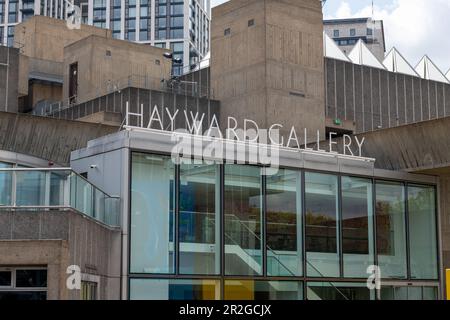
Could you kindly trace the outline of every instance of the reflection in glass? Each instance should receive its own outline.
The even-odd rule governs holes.
[[[309,282],[307,285],[307,299],[310,300],[375,300],[375,294],[374,290],[369,290],[365,283],[341,283],[319,282]]]
[[[436,224],[435,191],[435,187],[418,186],[408,185],[408,202],[410,249],[411,278],[420,279],[438,279],[437,245]]]
[[[309,276],[322,277],[339,277],[339,249],[338,220],[338,181],[337,176],[317,173],[305,172],[305,197],[306,219],[306,232],[307,272]]]
[[[438,287],[405,286],[383,286],[381,289],[381,300],[438,300]]]
[[[407,287],[397,286],[383,286],[381,289],[380,296],[381,300],[407,300],[408,296]]]
[[[174,231],[174,165],[170,157],[133,153],[132,157],[131,198],[131,254],[130,273],[174,273],[174,245],[173,241]]]
[[[301,186],[301,175],[299,171],[280,169],[277,174],[267,176],[266,189],[266,205],[267,211],[266,215],[267,241],[267,272],[269,276],[298,276],[302,275],[302,231]]]
[[[17,171],[16,174],[16,179],[17,183],[16,190],[16,205],[21,206],[45,206],[45,173],[37,171]]]
[[[12,187],[12,172],[10,171],[0,171],[0,206],[9,206],[13,203],[11,203]],[[0,168],[12,168],[12,165],[8,163],[0,162]]]
[[[368,179],[348,177],[343,176],[341,180],[342,200],[342,235],[343,241],[342,245],[344,265],[344,276],[356,278],[358,277],[367,278],[367,267],[374,264],[374,249],[373,226],[373,220],[372,181]]]
[[[303,300],[303,287],[301,282],[293,281],[264,281],[242,280],[225,280],[224,297],[225,300]]]
[[[422,290],[422,300],[438,300],[438,288],[436,287],[423,287]]]
[[[205,165],[181,164],[180,173],[180,192],[179,231],[180,251],[179,262],[181,274],[216,274],[220,273],[220,216],[219,212],[220,194],[220,173],[218,165]]]
[[[130,299],[133,300],[216,300],[220,299],[220,285],[219,281],[213,280],[191,280],[169,279],[130,279]]]
[[[261,204],[262,197],[260,168],[256,167],[240,165],[232,165],[224,165],[225,171],[224,194],[225,224],[224,228],[225,236],[225,272],[229,275],[260,275],[262,272],[262,248],[261,227],[262,223]]]
[[[377,244],[378,264],[381,269],[381,274],[382,278],[406,278],[406,242],[404,194],[404,185],[400,183],[386,182],[377,181],[376,186],[376,213],[377,235]]]

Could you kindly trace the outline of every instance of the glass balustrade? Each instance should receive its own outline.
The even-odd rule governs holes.
[[[48,210],[62,208],[72,208],[90,217],[109,225],[115,226],[119,226],[119,198],[110,196],[93,185],[81,176],[69,169],[64,168],[46,169],[22,168],[14,168],[6,166],[0,166],[0,208],[10,208],[25,209],[29,210],[36,209]]]

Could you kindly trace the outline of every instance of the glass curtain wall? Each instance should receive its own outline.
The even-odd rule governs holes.
[[[180,186],[179,233],[180,250],[179,261],[180,274],[212,275],[220,273],[220,224],[221,226],[219,209],[220,197],[220,169],[218,165],[194,164],[181,164],[180,169]]]
[[[394,278],[401,279],[407,277],[406,238],[405,213],[405,188],[403,183],[376,181],[376,219],[378,264],[380,268],[382,278]]]
[[[175,187],[174,180],[174,165],[170,157],[133,153],[132,158],[131,187],[131,254],[130,273],[151,273],[168,274],[174,272],[174,191]]]
[[[276,175],[268,175],[266,179],[266,202],[267,272],[268,276],[300,276],[303,274],[302,245],[302,227],[301,172],[292,170],[280,169]]]
[[[438,279],[437,250],[436,217],[436,202],[435,187],[410,185],[408,187],[408,211],[409,233],[410,255],[411,278],[416,279]]]
[[[306,249],[307,275],[315,277],[339,277],[340,273],[339,258],[339,232],[338,223],[339,219],[338,208],[338,176],[318,173],[305,172],[305,190],[306,236]]]
[[[341,178],[342,200],[342,235],[343,269],[345,277],[360,278],[367,278],[368,274],[366,272],[368,267],[374,264],[374,258],[373,205],[372,180],[363,178],[347,177],[345,176]]]
[[[130,299],[133,300],[216,300],[220,299],[220,285],[219,281],[213,280],[192,280],[170,279],[132,279],[130,282]]]
[[[436,221],[436,187],[290,169],[281,169],[274,175],[263,175],[263,167],[229,164],[185,163],[175,166],[169,156],[133,153],[131,174],[130,271],[132,278],[130,284],[132,298],[191,299],[212,299],[218,297],[229,299],[302,299],[302,284],[307,283],[307,299],[373,299],[375,294],[366,288],[367,266],[378,263],[383,279],[395,279],[395,286],[384,285],[381,295],[382,299],[432,299],[437,296],[438,263]],[[401,283],[405,280],[427,280],[428,287],[416,286],[406,289]],[[361,278],[348,283],[336,282],[338,278]],[[187,280],[188,275],[210,279]],[[216,281],[225,276],[222,289]],[[337,278],[319,281],[318,277]],[[9,184],[7,175],[1,182]],[[86,190],[87,197],[93,193]],[[163,279],[152,279],[158,275]],[[53,188],[60,188],[56,182]]]
[[[225,274],[230,275],[249,276],[262,275],[262,251],[263,247],[262,242],[262,197],[261,168],[257,167],[241,165],[232,165],[226,164],[224,167],[224,207],[225,223],[224,227],[225,245]]]
[[[307,299],[310,300],[375,300],[375,292],[368,289],[365,283],[341,283],[319,282],[308,282],[307,287]]]
[[[303,287],[302,282],[294,281],[264,281],[242,280],[225,280],[224,297],[225,300],[303,300]]]

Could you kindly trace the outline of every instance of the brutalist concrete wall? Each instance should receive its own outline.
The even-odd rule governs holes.
[[[48,300],[61,299],[80,300],[80,290],[68,290],[66,286],[67,275],[66,270],[69,265],[79,265],[82,274],[92,276],[98,279],[99,299],[105,300],[120,299],[120,265],[121,261],[120,230],[116,228],[111,228],[72,210],[58,211],[0,211],[0,266],[10,266],[14,265],[27,266],[48,266]]]
[[[416,77],[351,63],[333,59],[325,58],[325,81],[326,95],[325,106],[326,118],[345,120],[354,122],[356,129],[355,133],[365,132],[394,127],[444,117],[450,115],[450,84],[427,80]]]
[[[145,127],[148,125],[153,109],[156,105],[165,130],[169,130],[171,122],[166,109],[167,107],[172,115],[179,110],[175,125],[177,129],[187,129],[185,118],[183,111],[187,111],[188,117],[191,121],[190,111],[194,114],[199,113],[198,120],[204,113],[203,131],[207,130],[214,115],[220,120],[220,102],[201,97],[184,94],[177,94],[169,92],[136,88],[126,88],[126,89],[115,92],[81,104],[65,109],[60,112],[55,112],[52,116],[56,118],[67,119],[80,119],[101,112],[105,112],[119,115],[115,118],[122,120],[117,125],[123,124],[126,112],[126,102],[129,102],[129,111],[133,113],[138,113],[143,106],[143,122]],[[136,117],[130,117],[130,125],[138,126],[140,120]],[[159,123],[155,120],[152,124],[152,128],[156,129],[160,129]]]
[[[323,132],[325,127],[324,106],[323,51],[323,19],[320,1],[312,0],[244,0],[232,0],[212,9],[211,44],[211,83],[215,99],[221,100],[222,125],[226,126],[228,115],[240,119],[252,119],[262,128],[268,128],[275,123],[283,124],[282,135],[287,136],[292,126],[309,129],[311,138],[318,128]]]
[[[76,121],[61,120],[43,117],[29,115],[0,112],[0,150],[15,152],[34,156],[43,159],[50,160],[61,165],[68,165],[70,161],[70,153],[75,150],[86,147],[88,141],[117,131],[119,127],[100,124],[87,123]]]
[[[19,58],[19,50],[14,48],[4,47],[6,46],[0,46],[0,111],[17,112],[18,110],[18,90]]]

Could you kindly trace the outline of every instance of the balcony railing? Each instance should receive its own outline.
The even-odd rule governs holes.
[[[93,185],[84,178],[68,168],[0,168],[0,209],[46,210],[69,209],[74,209],[85,215],[111,226],[119,226],[119,198],[107,194]]]

